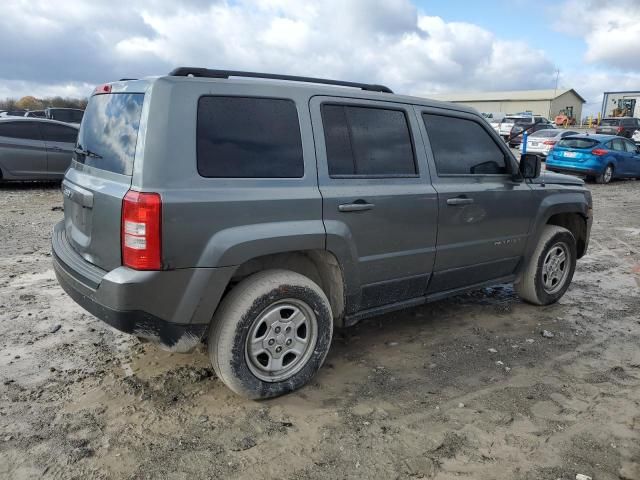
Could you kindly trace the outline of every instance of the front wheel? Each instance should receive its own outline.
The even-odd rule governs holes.
[[[307,277],[287,270],[266,270],[244,279],[225,297],[214,317],[208,344],[209,357],[216,374],[234,392],[251,399],[263,399],[278,396],[300,388],[308,382],[322,365],[330,347],[333,330],[333,320],[329,301],[321,288]]]
[[[610,164],[605,168],[604,172],[596,177],[596,183],[601,184],[606,184],[610,183],[613,178],[614,169],[612,165]]]
[[[570,284],[575,271],[577,255],[576,240],[570,231],[562,227],[551,225],[545,225],[536,248],[520,278],[515,284],[516,291],[523,300],[536,305],[548,305],[556,302],[563,296]]]

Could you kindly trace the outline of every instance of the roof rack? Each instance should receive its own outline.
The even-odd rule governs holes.
[[[391,89],[383,85],[369,84],[309,77],[252,72],[223,70],[189,67],[180,67],[173,70],[168,74],[171,76],[188,76],[214,78],[225,78],[234,77],[257,78],[270,79],[291,81],[312,83],[359,88],[363,90],[376,92],[393,93]]]

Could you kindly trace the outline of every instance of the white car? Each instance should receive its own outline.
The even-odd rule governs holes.
[[[575,131],[555,129],[544,129],[531,133],[527,138],[527,144],[526,153],[533,153],[542,155],[546,157],[560,139],[573,135],[579,134]],[[523,144],[520,144],[519,148],[522,153],[523,150]]]
[[[640,130],[637,130],[633,133],[632,138],[632,139],[636,144],[640,144]]]

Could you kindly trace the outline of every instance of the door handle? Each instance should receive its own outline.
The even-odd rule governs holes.
[[[376,206],[373,204],[367,203],[363,201],[358,201],[348,204],[342,204],[337,207],[340,212],[351,212],[364,211],[372,209]]]
[[[472,204],[474,203],[474,199],[473,198],[461,197],[455,197],[457,198],[453,198],[447,199],[447,205],[455,206]]]
[[[56,151],[62,151],[63,149],[61,147],[55,146],[51,146],[50,149]]]

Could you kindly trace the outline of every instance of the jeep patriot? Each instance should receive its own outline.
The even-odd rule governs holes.
[[[578,259],[586,253],[592,219],[592,198],[581,179],[540,171],[540,158],[524,154],[519,162],[478,112],[463,106],[394,94],[385,86],[300,77],[182,67],[162,77],[114,82],[96,87],[83,117],[72,161],[63,181],[64,220],[55,226],[52,238],[53,262],[59,284],[79,305],[118,330],[151,340],[173,351],[186,351],[206,340],[211,363],[218,377],[237,394],[256,399],[278,396],[304,386],[321,366],[329,349],[334,327],[345,327],[371,316],[418,305],[489,285],[511,282],[522,299],[537,306],[554,303],[568,290]]]

